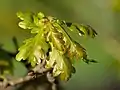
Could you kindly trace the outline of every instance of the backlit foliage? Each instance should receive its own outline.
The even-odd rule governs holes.
[[[31,64],[31,66],[34,67],[38,64],[42,64],[41,63],[44,59],[46,62],[45,68],[53,68],[52,73],[54,77],[58,76],[63,80],[67,81],[70,78],[71,74],[75,72],[75,69],[73,65],[73,61],[77,59],[80,59],[86,62],[86,63],[93,62],[97,62],[94,60],[88,59],[87,56],[86,49],[83,47],[77,42],[72,39],[70,33],[74,33],[74,34],[79,36],[80,39],[82,36],[94,38],[97,34],[96,32],[91,26],[82,24],[73,23],[67,22],[63,20],[60,20],[54,17],[50,16],[46,16],[42,13],[41,12],[37,13],[26,13],[18,12],[17,15],[20,20],[19,25],[22,29],[29,29],[30,31],[34,36],[28,39],[23,42],[24,43],[19,49],[19,51],[17,55],[16,56],[16,60],[20,61],[23,60],[27,60],[29,64],[30,62]]]

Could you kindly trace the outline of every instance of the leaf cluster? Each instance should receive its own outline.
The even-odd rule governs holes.
[[[75,71],[75,69],[73,65],[74,60],[79,59],[80,59],[86,62],[87,63],[92,62],[96,62],[95,60],[91,60],[87,58],[87,56],[86,49],[77,42],[73,40],[70,34],[71,33],[73,33],[80,38],[83,36],[88,37],[94,38],[97,34],[96,32],[91,26],[87,25],[67,22],[63,20],[60,20],[54,17],[50,16],[46,16],[42,13],[41,12],[37,13],[26,13],[18,12],[17,15],[20,20],[21,20],[18,25],[23,29],[29,29],[30,31],[34,36],[28,39],[23,42],[24,43],[19,49],[19,51],[17,55],[16,56],[16,60],[20,61],[23,60],[27,60],[27,62],[31,64],[32,67],[34,67],[38,64],[41,64],[44,59],[46,61],[45,68],[52,68],[52,73],[54,77],[58,76],[63,80],[67,81]]]

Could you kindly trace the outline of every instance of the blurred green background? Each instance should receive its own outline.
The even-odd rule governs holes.
[[[16,12],[20,11],[25,12],[37,12],[41,11],[47,15],[51,15],[67,21],[88,24],[94,28],[98,33],[98,34],[97,38],[93,39],[88,39],[80,40],[78,37],[77,40],[88,50],[88,54],[90,58],[92,58],[96,59],[99,63],[95,64],[92,64],[88,65],[81,61],[76,61],[75,66],[77,70],[75,71],[77,71],[68,82],[62,82],[63,88],[66,90],[120,90],[120,1],[118,0],[0,0],[0,43],[4,44],[3,48],[12,52],[14,52],[15,48],[12,41],[12,36],[16,36],[19,42],[19,45],[21,45],[23,40],[28,37],[29,37],[29,31],[25,31],[19,28],[17,24],[19,20],[17,19]],[[17,62],[15,64],[17,68],[15,71],[16,77],[17,75],[19,76],[25,73],[24,67],[21,71],[22,65],[16,64]]]

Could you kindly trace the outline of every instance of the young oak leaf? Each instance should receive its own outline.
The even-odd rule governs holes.
[[[31,13],[26,13],[18,12],[17,15],[18,18],[22,20],[21,23],[20,21],[18,25],[20,25],[18,26],[24,29],[31,29],[35,26],[33,22],[34,20],[33,19],[33,15],[35,14]]]
[[[76,42],[72,42],[70,45],[70,46],[67,53],[69,58],[71,59],[71,60],[75,58],[75,59],[79,59],[84,57],[86,55],[86,51],[80,44]]]
[[[80,28],[81,31],[83,31],[85,36],[90,36],[92,38],[96,37],[97,33],[92,27],[88,25],[80,24],[81,25],[76,25],[76,27]]]
[[[33,38],[29,38],[31,39],[28,39],[24,41],[24,45],[21,46],[18,50],[19,52],[16,56],[16,60],[21,61],[22,60],[26,60],[28,56],[29,56],[32,51],[31,47],[32,49],[33,47],[34,46],[32,42],[33,42]]]
[[[53,24],[54,28],[55,28],[60,32],[62,37],[61,40],[63,41],[62,45],[64,48],[64,52],[66,52],[66,50],[69,46],[72,39],[69,35],[67,31],[66,32],[66,28],[64,28],[58,23],[59,21],[57,19],[57,23],[55,23]]]
[[[73,31],[73,33],[70,29],[69,31],[70,28],[67,27],[65,23],[65,20],[64,22],[62,21],[57,20],[58,24],[55,24],[55,25],[57,28],[59,30],[63,33],[65,44],[64,44],[67,50],[66,49],[67,53],[66,51],[67,55],[67,56],[71,61],[73,64],[75,58],[76,59],[81,59],[85,62],[88,63],[86,62],[90,63],[88,62],[96,62],[94,61],[96,60],[92,61],[91,60],[87,58],[87,54],[85,48],[82,47],[84,46],[82,46],[74,40],[71,36],[73,34],[79,35],[78,34],[80,33],[76,31],[78,30]]]
[[[25,41],[23,46],[22,46],[19,48],[19,52],[16,56],[16,60],[20,61],[23,60],[28,60],[29,64],[30,62],[32,66],[36,65],[36,64],[41,62],[41,59],[45,59],[44,58],[49,48],[49,46],[46,42],[44,37],[43,36],[43,30],[40,30],[39,34],[38,34],[33,38],[31,38]]]
[[[70,23],[66,22],[67,27],[73,32],[71,33],[75,33],[76,31],[76,36],[79,36],[77,35],[82,36],[87,36],[85,37],[89,36],[93,38],[97,35],[97,33],[92,27],[88,25],[80,24],[80,25],[76,23]]]
[[[40,20],[41,19],[44,17],[44,14],[40,12],[38,14],[30,13],[26,13],[18,12],[17,15],[18,18],[22,20],[21,23],[20,21],[18,25],[22,28],[25,29],[34,29],[34,27],[40,27],[42,24]]]
[[[64,46],[64,42],[62,33],[58,32],[57,30],[53,29],[53,31],[52,29],[50,33],[51,33],[49,36],[49,42],[52,42],[54,47],[56,47],[58,50],[63,51],[64,51],[65,47]]]
[[[68,52],[66,52],[68,56],[71,60],[74,58],[82,58],[85,54],[86,56],[85,50],[80,44],[72,40],[73,39],[69,36],[68,29],[67,27],[63,25],[62,26],[58,25],[60,24],[54,23],[54,27],[56,27],[56,29],[60,31],[62,33],[63,37],[63,39],[61,39],[65,42],[61,44],[65,47],[63,48],[66,48],[65,52],[66,51]]]
[[[73,72],[73,67],[71,63],[68,58],[67,58],[62,54],[64,53],[62,53],[54,47],[52,47],[52,51],[50,52],[50,56],[49,60],[47,60],[46,68],[47,66],[47,68],[51,68],[52,66],[53,70],[53,73],[52,71],[53,75],[53,76],[57,77],[55,76],[60,76],[61,80],[67,81],[70,77],[71,75],[74,71]]]

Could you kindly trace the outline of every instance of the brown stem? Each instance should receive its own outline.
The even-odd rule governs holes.
[[[8,80],[1,82],[0,81],[0,86],[4,87],[13,86],[24,83],[25,82],[32,80],[36,78],[38,78],[42,76],[42,75],[46,75],[44,74],[51,70],[52,69],[47,69],[42,66],[38,64],[39,65],[35,65],[37,66],[30,72],[25,76],[17,79],[15,80]]]

